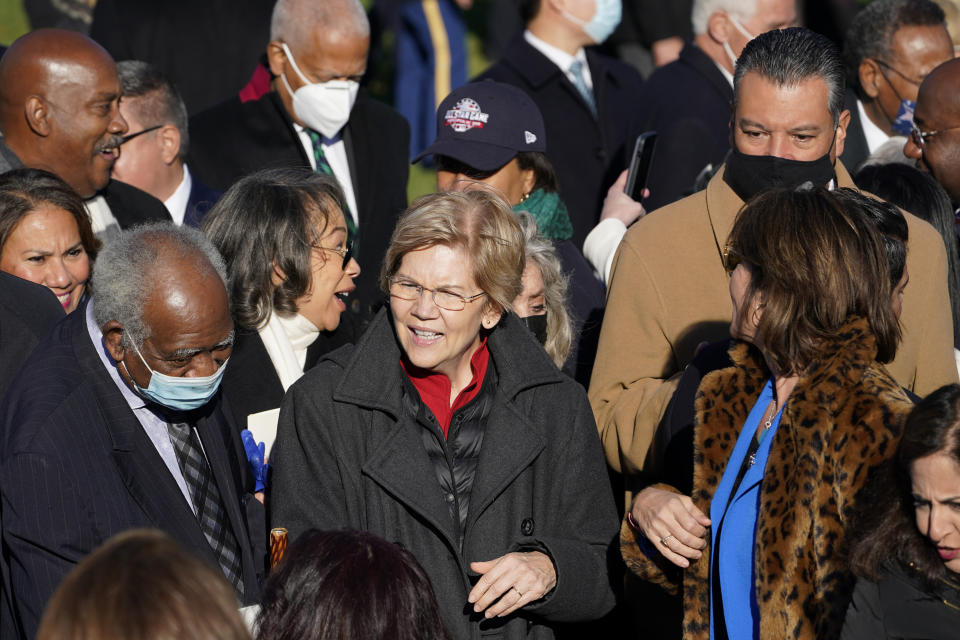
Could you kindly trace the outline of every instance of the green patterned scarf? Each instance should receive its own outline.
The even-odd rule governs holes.
[[[526,211],[533,216],[537,224],[540,235],[554,241],[570,240],[573,234],[573,230],[566,206],[559,197],[558,192],[547,192],[541,188],[530,193],[528,198],[513,207],[515,212]]]

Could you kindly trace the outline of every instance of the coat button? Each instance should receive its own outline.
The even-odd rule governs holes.
[[[527,536],[531,536],[534,532],[534,520],[531,518],[526,518],[522,520],[520,529],[522,535]]]
[[[453,503],[454,501],[454,494],[452,493],[448,493],[445,498],[448,503]]]

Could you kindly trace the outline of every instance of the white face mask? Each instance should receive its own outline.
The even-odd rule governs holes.
[[[734,18],[728,15],[727,17],[729,21],[740,33],[748,42],[754,38],[755,36],[748,31],[742,24]],[[724,41],[722,44],[724,51],[730,60],[733,67],[736,67],[738,56],[734,55],[733,51],[728,42]]]
[[[595,0],[595,12],[590,21],[584,21],[566,11],[561,12],[565,17],[581,27],[586,35],[596,44],[601,44],[610,36],[621,21],[622,13],[622,5],[621,0]]]
[[[302,74],[286,44],[280,43],[293,69],[305,84],[293,92],[284,74],[281,74],[281,80],[293,99],[293,108],[297,118],[307,127],[316,131],[328,139],[334,137],[347,123],[359,89],[359,83],[351,80],[335,80],[319,83],[312,83]]]

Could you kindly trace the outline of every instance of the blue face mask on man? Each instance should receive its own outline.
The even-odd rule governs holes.
[[[906,137],[910,137],[913,124],[913,118],[916,102],[912,100],[902,98],[900,94],[885,73],[881,70],[881,74],[896,97],[901,101],[896,115],[891,121],[891,128],[897,134]],[[877,61],[881,69],[885,67],[897,74],[909,82],[913,82],[909,78],[892,66],[881,61]],[[888,119],[889,116],[880,105],[880,110]]]
[[[562,13],[571,21],[581,26],[585,34],[596,44],[601,44],[609,37],[620,23],[622,16],[622,0],[595,0],[596,4],[594,14],[590,20],[586,22],[565,11]]]
[[[213,397],[219,387],[225,371],[228,360],[223,362],[212,375],[201,377],[179,377],[171,376],[154,371],[146,362],[138,348],[134,348],[144,365],[151,373],[151,378],[147,388],[142,387],[127,373],[137,392],[144,398],[169,409],[177,411],[189,411],[203,406]]]

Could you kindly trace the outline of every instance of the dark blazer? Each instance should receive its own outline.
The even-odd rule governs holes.
[[[580,248],[586,236],[598,220],[607,189],[627,166],[636,137],[641,131],[636,115],[642,79],[637,71],[624,63],[587,48],[587,59],[591,74],[599,117],[595,118],[577,90],[557,66],[533,47],[520,34],[509,46],[501,59],[479,76],[478,80],[489,78],[517,86],[529,94],[543,114],[546,130],[547,155],[558,175],[560,193],[569,210],[574,229],[573,242]]]
[[[111,179],[105,188],[100,191],[107,203],[113,215],[117,220],[121,229],[126,229],[136,225],[154,222],[170,222],[172,219],[163,202],[151,195],[133,186],[120,181]]]
[[[207,186],[191,175],[192,183],[184,218],[183,224],[198,228],[202,221],[203,217],[216,203],[222,195],[222,192],[213,189]]]
[[[713,60],[693,43],[688,43],[681,52],[679,59],[654,71],[642,87],[641,98],[636,104],[640,125],[643,131],[656,130],[659,137],[648,180],[651,194],[644,203],[647,210],[652,211],[692,193],[696,179],[708,164],[719,167],[730,147],[729,127],[733,89]]]
[[[404,118],[391,108],[369,97],[364,90],[358,96],[343,134],[359,216],[359,244],[354,253],[362,270],[356,281],[355,310],[367,318],[383,299],[377,283],[380,268],[397,218],[406,206],[406,191],[408,174],[409,126]],[[270,92],[258,100],[242,103],[235,97],[190,119],[191,143],[189,165],[195,176],[215,189],[225,190],[240,177],[261,169],[273,167],[311,167],[308,159],[288,113],[276,92]]]
[[[65,314],[63,308],[48,288],[4,272],[0,271],[0,400],[14,379],[20,367],[36,345]]]
[[[195,114],[237,93],[249,79],[268,42],[273,0],[170,0],[160,3],[119,0],[99,0],[93,12],[90,36],[104,47],[116,61],[132,59],[147,61],[165,73],[180,93],[190,114]]]
[[[854,91],[848,88],[845,93],[844,100],[844,108],[850,111],[850,121],[846,133],[846,138],[844,144],[844,152],[839,156],[845,167],[848,167],[852,175],[858,171],[860,164],[866,160],[869,155],[869,148],[863,131],[863,127],[857,103],[858,99]]]
[[[363,529],[402,545],[418,559],[433,583],[442,616],[454,638],[479,640],[483,630],[505,640],[554,638],[553,623],[601,618],[613,605],[614,597],[605,557],[616,531],[616,515],[593,417],[583,389],[557,369],[531,335],[511,313],[490,333],[487,344],[497,380],[496,394],[486,420],[465,524],[459,532],[447,505],[452,497],[442,491],[423,441],[423,427],[402,407],[404,388],[399,349],[387,310],[382,310],[356,345],[334,351],[290,388],[282,406],[277,439],[272,452],[271,525],[287,527],[294,538],[310,527]],[[468,567],[471,561],[492,559],[517,549],[545,549],[557,567],[558,583],[552,593],[512,615],[485,622],[466,607],[467,595],[477,577]]]
[[[163,529],[184,548],[218,568],[215,556],[177,484],[99,358],[87,331],[84,305],[58,325],[29,358],[0,408],[0,481],[3,555],[9,561],[13,596],[25,637],[33,638],[46,603],[62,579],[83,558],[110,537],[125,530],[143,527]],[[263,506],[252,497],[253,480],[237,432],[218,395],[193,417],[241,550],[246,604],[256,602],[263,573]]]

